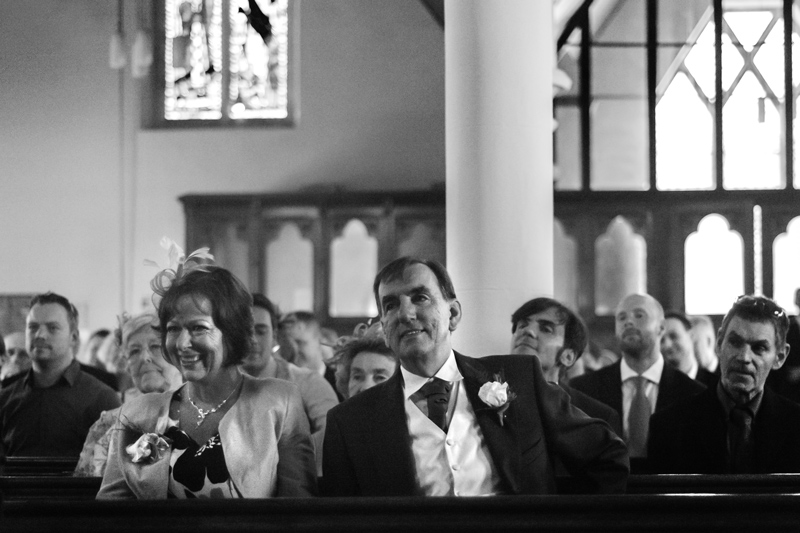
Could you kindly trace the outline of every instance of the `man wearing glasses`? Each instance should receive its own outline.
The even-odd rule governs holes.
[[[741,296],[724,317],[715,348],[720,360],[721,376],[719,384],[688,400],[653,415],[650,424],[649,455],[652,471],[659,473],[739,474],[800,472],[800,406],[763,387],[770,371],[779,369],[785,362],[789,348],[786,337],[789,321],[785,311],[772,300],[761,296]]]

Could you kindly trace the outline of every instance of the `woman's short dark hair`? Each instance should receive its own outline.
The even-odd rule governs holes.
[[[393,360],[397,363],[398,359],[391,350],[387,347],[383,337],[364,337],[351,340],[336,350],[335,361],[337,366],[336,375],[336,388],[345,398],[349,397],[348,385],[350,376],[351,365],[356,356],[363,352],[371,352],[379,354]]]
[[[201,269],[195,269],[174,280],[158,306],[158,315],[161,334],[162,348],[167,359],[169,355],[166,349],[166,334],[168,322],[176,315],[178,302],[184,296],[191,296],[198,306],[202,298],[207,299],[211,305],[210,313],[215,325],[223,333],[223,341],[226,351],[223,366],[237,365],[250,353],[254,336],[254,324],[252,312],[252,298],[250,293],[241,281],[226,269],[214,266],[205,266]]]

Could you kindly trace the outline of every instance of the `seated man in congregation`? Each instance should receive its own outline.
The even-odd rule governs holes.
[[[334,367],[327,364],[326,355],[332,356],[323,344],[323,333],[320,323],[313,313],[305,311],[296,311],[286,315],[280,322],[279,326],[283,332],[283,338],[288,345],[286,350],[294,355],[294,359],[290,361],[297,366],[311,370],[324,378],[335,392],[339,401],[344,401],[344,397],[336,390],[336,371]]]
[[[322,447],[328,410],[339,403],[336,394],[330,384],[322,375],[307,368],[302,368],[274,356],[273,352],[276,345],[279,316],[278,307],[263,294],[253,293],[253,310],[255,338],[254,350],[242,361],[241,368],[248,375],[260,378],[276,378],[294,383],[299,389],[305,413],[308,418],[317,462],[318,474],[321,475],[322,457]]]
[[[665,312],[665,333],[661,340],[661,351],[667,364],[678,370],[707,387],[715,386],[718,377],[717,375],[700,366],[695,351],[695,345],[691,333],[693,326],[689,318],[684,313],[672,310]]]
[[[400,360],[401,369],[386,381],[356,395],[329,411],[324,446],[324,493],[334,496],[469,496],[503,494],[544,494],[556,492],[554,458],[597,493],[624,492],[629,468],[625,445],[606,424],[573,407],[565,390],[546,382],[537,358],[516,355],[496,356],[477,359],[458,354],[451,348],[451,336],[461,320],[461,308],[448,272],[437,262],[404,257],[387,264],[376,276],[373,289],[387,343]]]
[[[598,418],[607,422],[618,436],[622,436],[622,426],[619,414],[609,406],[569,386],[564,380],[567,370],[575,364],[586,349],[588,338],[587,329],[582,319],[565,305],[551,298],[540,297],[527,301],[511,315],[512,329],[511,354],[538,356],[546,381],[560,385],[570,395],[572,403],[591,417]]]
[[[742,296],[736,301],[723,320],[717,340],[717,349],[722,375],[717,386],[706,390],[701,394],[653,416],[651,422],[649,453],[652,470],[657,473],[737,474],[800,472],[800,406],[780,396],[764,385],[769,373],[784,364],[789,348],[786,337],[789,321],[784,310],[770,299],[762,296]]]
[[[615,331],[622,353],[620,361],[597,371],[577,377],[570,382],[573,387],[614,408],[622,417],[624,436],[635,472],[647,473],[647,440],[650,416],[684,398],[692,396],[704,390],[703,386],[665,363],[660,347],[665,330],[663,308],[655,298],[646,294],[631,294],[622,299],[615,312]]]
[[[121,404],[115,391],[81,369],[74,355],[79,343],[77,310],[67,299],[60,295],[49,292],[32,298],[26,321],[26,346],[32,361],[32,368],[20,379],[0,391],[0,455],[13,456],[79,456],[88,431],[103,411],[113,409]]]

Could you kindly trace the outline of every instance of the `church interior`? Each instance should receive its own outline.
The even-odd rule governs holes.
[[[578,312],[590,330],[592,352],[619,352],[614,335],[614,308],[629,293],[649,293],[667,309],[710,317],[717,327],[733,301],[742,294],[767,295],[795,316],[800,275],[800,181],[796,171],[797,108],[800,91],[800,0],[266,0],[4,0],[0,6],[1,179],[0,192],[0,332],[23,330],[29,297],[48,290],[69,296],[81,315],[81,336],[115,325],[120,312],[141,312],[152,305],[151,279],[166,260],[165,236],[190,252],[204,246],[253,291],[267,294],[285,311],[311,311],[341,336],[377,314],[372,279],[384,264],[406,254],[445,263],[464,292],[465,323],[455,343],[477,354],[506,353],[510,311],[533,296],[552,296]],[[307,508],[294,502],[239,506],[239,526],[328,530],[378,523],[397,529],[448,520],[469,532],[494,527],[494,516],[508,529],[567,530],[667,527],[678,531],[685,523],[657,493],[674,492],[679,510],[713,529],[741,530],[760,521],[776,531],[796,524],[796,503],[773,494],[762,508],[753,492],[793,492],[800,484],[794,475],[779,486],[746,478],[731,486],[710,475],[702,481],[643,482],[628,500],[517,501],[423,505],[407,501],[361,502],[349,509],[320,506],[301,520]],[[171,509],[153,504],[146,522],[188,531],[199,506]],[[91,527],[111,527],[122,516],[135,526],[139,509],[117,506]],[[78,523],[89,509],[69,503],[51,515]],[[225,507],[214,504],[199,531],[225,525]],[[20,508],[15,525],[47,527],[30,508]],[[524,13],[530,36],[502,25]],[[685,493],[713,493],[732,489],[732,499],[688,498]],[[268,27],[259,26],[252,4],[268,9]],[[447,10],[464,1],[474,6],[454,14]],[[39,489],[49,498],[59,490],[58,484]],[[362,521],[372,512],[379,522]]]

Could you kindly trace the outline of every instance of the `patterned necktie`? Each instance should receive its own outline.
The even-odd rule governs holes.
[[[638,376],[630,379],[633,381],[635,388],[629,412],[628,425],[628,448],[630,457],[646,457],[647,453],[647,439],[649,428],[649,421],[651,414],[651,408],[650,403],[645,393],[645,387],[647,383],[647,379],[641,376]]]
[[[426,399],[429,419],[433,422],[445,432],[447,431],[446,418],[448,408],[450,392],[452,388],[452,383],[435,377],[433,380],[426,383],[418,392]]]
[[[753,462],[751,431],[752,427],[752,417],[750,411],[743,407],[737,406],[730,410],[729,438],[730,436],[730,457],[731,473],[738,474],[754,473]]]

